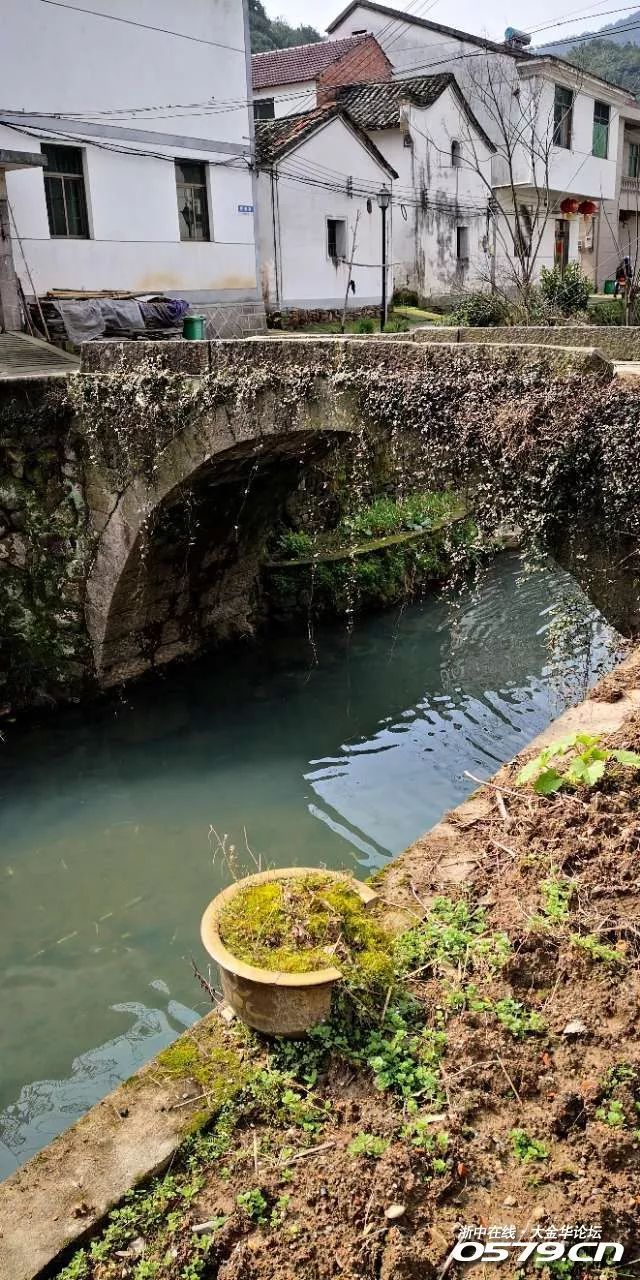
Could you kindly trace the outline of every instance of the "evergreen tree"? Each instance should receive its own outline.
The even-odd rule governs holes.
[[[282,19],[270,19],[261,0],[249,0],[249,9],[252,52],[260,52],[320,41],[322,37],[312,26],[302,25],[295,28],[291,26]]]

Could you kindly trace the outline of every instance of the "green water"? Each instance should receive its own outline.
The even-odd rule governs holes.
[[[360,621],[350,636],[342,624],[318,632],[316,666],[305,641],[281,638],[262,643],[256,652],[220,652],[135,689],[120,701],[52,715],[34,727],[7,727],[0,749],[0,1177],[4,1177],[209,1008],[192,975],[190,957],[206,968],[197,930],[203,907],[228,878],[221,864],[214,866],[212,828],[235,845],[246,870],[245,837],[265,863],[346,866],[363,876],[401,850],[474,788],[464,770],[487,777],[571,701],[580,699],[597,666],[614,661],[618,638],[587,605],[574,657],[550,659],[548,640],[572,580],[555,568],[522,582],[518,558],[504,555],[493,566],[477,597],[469,595],[453,617],[441,599]]]

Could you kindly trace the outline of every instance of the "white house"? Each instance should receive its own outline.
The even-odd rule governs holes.
[[[574,199],[577,207],[615,198],[620,111],[630,102],[629,94],[554,57],[536,56],[516,32],[508,32],[502,44],[368,0],[354,0],[328,27],[330,38],[338,40],[368,34],[374,36],[391,61],[397,79],[452,71],[478,120],[496,148],[492,164],[492,184],[496,201],[494,275],[502,278],[515,225],[512,191],[521,214],[518,235],[528,235],[537,243],[535,273],[544,265],[563,265],[580,257],[581,219],[567,210],[567,202]],[[506,153],[517,136],[529,138],[529,143],[516,147],[512,165],[505,163]],[[583,241],[590,232],[590,214],[588,226],[582,225]],[[537,172],[532,162],[534,152],[538,155]]]
[[[613,200],[602,202],[599,213],[592,225],[581,227],[583,261],[600,291],[607,280],[614,279],[617,268],[624,256],[628,256],[635,276],[640,268],[640,107],[634,102],[628,102],[619,108],[620,124],[618,135],[616,178],[616,191]]]
[[[32,0],[4,0],[2,28],[2,106],[0,110],[0,147],[41,153],[45,166],[8,172],[6,179],[16,264],[25,293],[118,291],[181,298],[212,317],[212,332],[255,332],[264,322],[256,259],[255,182],[251,166],[253,138],[247,0],[191,0],[179,6],[169,0],[102,0],[97,8],[77,0],[56,4]]]
[[[351,311],[380,307],[382,291],[382,215],[377,196],[384,189],[392,200],[396,171],[355,122],[334,104],[310,112],[257,125],[258,189],[262,294],[269,312],[303,312],[310,319],[314,313],[341,312],[346,301]],[[386,244],[392,244],[392,222],[397,214],[389,208]],[[392,269],[387,270],[388,297],[393,289]]]
[[[471,110],[451,73],[359,86],[339,93],[338,101],[369,136],[400,176],[395,188],[397,207],[392,228],[395,287],[408,287],[427,299],[444,297],[489,284],[491,163],[494,147]]]

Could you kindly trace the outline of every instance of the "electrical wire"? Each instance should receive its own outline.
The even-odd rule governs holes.
[[[155,26],[119,16],[89,9],[76,5],[67,3],[63,0],[39,0],[40,3],[67,10],[71,12],[79,13],[171,36],[206,46],[221,48],[227,51],[240,53],[244,56],[246,52],[244,47],[233,46],[216,41],[206,39]]]

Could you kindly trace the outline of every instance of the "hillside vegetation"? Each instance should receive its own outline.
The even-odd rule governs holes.
[[[322,37],[312,26],[302,25],[294,28],[280,18],[270,19],[261,0],[249,0],[249,10],[252,52],[261,52],[319,41]]]
[[[634,94],[640,94],[640,46],[630,41],[622,45],[603,39],[576,45],[563,55],[578,66],[613,83],[625,88]]]

